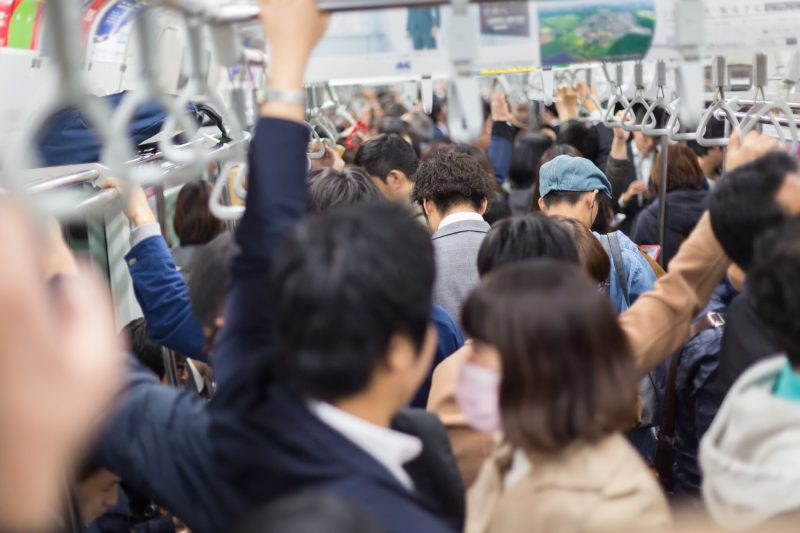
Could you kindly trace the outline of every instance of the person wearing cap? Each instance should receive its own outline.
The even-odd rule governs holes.
[[[549,215],[557,215],[575,219],[590,229],[598,214],[599,208],[599,195],[604,194],[612,199],[612,187],[606,175],[588,159],[562,155],[543,165],[540,170],[539,188],[541,196],[539,203],[541,210]],[[633,242],[621,232],[614,232],[607,236],[595,235],[608,250],[611,261],[611,271],[609,289],[609,295],[614,306],[620,313],[624,311],[642,294],[652,289],[656,279],[655,274],[647,261]],[[613,249],[618,247],[624,271],[618,275],[614,258]],[[620,283],[620,279],[625,280],[625,287]]]

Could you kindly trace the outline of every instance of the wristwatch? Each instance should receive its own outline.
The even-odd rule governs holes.
[[[299,91],[294,91],[281,89],[269,86],[266,86],[258,91],[258,101],[260,105],[267,102],[279,102],[296,105],[305,106],[305,92],[301,90]]]

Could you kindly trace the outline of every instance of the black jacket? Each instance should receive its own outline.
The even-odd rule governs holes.
[[[722,349],[720,355],[720,369],[719,380],[723,396],[727,394],[735,381],[752,365],[764,359],[782,352],[768,334],[765,327],[755,313],[749,303],[746,286],[738,297],[732,301],[729,308],[726,326],[722,341]]]
[[[678,190],[667,193],[666,200],[665,239],[662,251],[664,259],[664,265],[668,265],[677,252],[682,242],[686,239],[697,224],[706,208],[708,191],[704,190]],[[660,203],[657,198],[639,214],[634,225],[631,237],[636,244],[659,244],[659,215]]]

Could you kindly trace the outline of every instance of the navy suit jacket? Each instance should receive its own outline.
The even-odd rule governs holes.
[[[282,390],[272,379],[273,338],[271,324],[274,311],[270,294],[269,272],[280,245],[293,226],[305,215],[308,128],[298,123],[276,119],[264,119],[259,122],[250,154],[250,178],[245,212],[236,231],[236,241],[241,251],[232,263],[229,289],[224,312],[225,322],[214,350],[218,393],[211,405],[211,441],[214,452],[214,462],[225,482],[233,486],[249,505],[256,505],[301,490],[324,488],[362,507],[392,531],[438,532],[449,530],[429,509],[424,499],[409,491],[372,457],[312,414],[303,401]]]

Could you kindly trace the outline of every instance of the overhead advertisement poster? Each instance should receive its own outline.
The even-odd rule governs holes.
[[[752,56],[754,52],[786,51],[797,50],[800,45],[800,2],[780,0],[704,0],[705,31],[704,36],[705,47],[708,55],[723,54],[743,54]],[[663,59],[677,57],[678,53],[675,41],[675,0],[658,0],[658,8],[659,30],[649,57],[653,59]]]
[[[307,72],[307,82],[357,80],[362,81],[377,80],[407,79],[422,75],[447,76],[452,70],[449,46],[449,35],[453,18],[451,8],[445,5],[334,13],[325,37],[316,48]],[[538,35],[536,29],[533,2],[519,0],[470,5],[468,23],[471,29],[468,33],[478,39],[478,53],[474,63],[475,70],[499,67],[532,67],[535,63]]]
[[[538,3],[538,20],[541,63],[544,67],[596,61],[606,61],[640,59],[646,56],[652,44],[656,28],[656,10],[654,1],[609,0],[605,1],[547,1]]]

